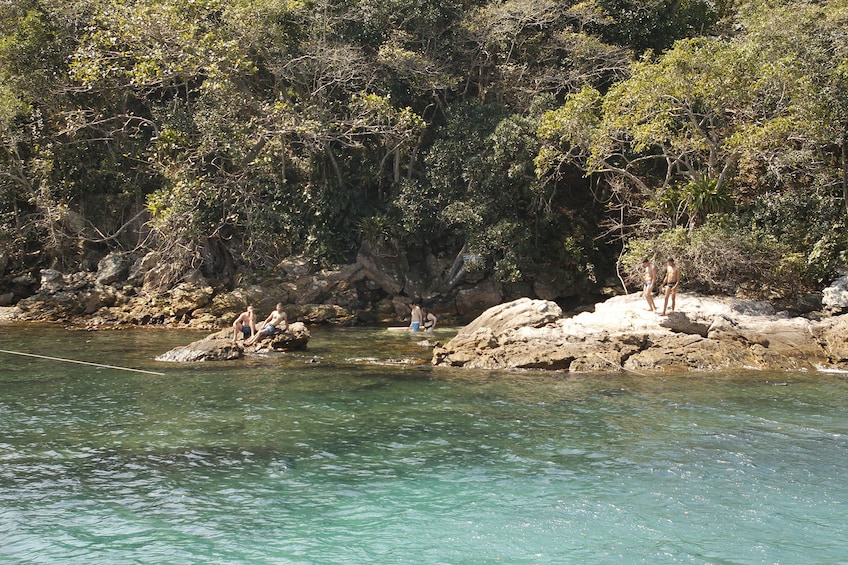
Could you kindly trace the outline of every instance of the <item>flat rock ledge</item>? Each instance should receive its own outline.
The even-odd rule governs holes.
[[[594,310],[566,318],[555,302],[525,298],[490,308],[444,345],[434,348],[432,365],[490,369],[543,369],[587,373],[631,372],[638,373],[690,370],[716,371],[730,369],[797,370],[848,369],[848,315],[816,318],[794,317],[777,311],[768,303],[724,297],[710,297],[686,294],[677,296],[677,310],[664,317],[649,311],[641,293],[612,298],[596,305]]]
[[[260,339],[257,343],[251,346],[245,346],[243,341],[233,342],[232,337],[232,329],[222,330],[185,346],[177,347],[155,358],[159,361],[178,362],[223,361],[239,359],[247,355],[305,349],[311,336],[306,326],[301,322],[290,323],[285,331],[277,332],[269,337]]]

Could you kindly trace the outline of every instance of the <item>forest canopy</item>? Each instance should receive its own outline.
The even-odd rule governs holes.
[[[444,255],[471,254],[502,281],[516,282],[555,272],[631,276],[643,258],[677,257],[691,285],[704,290],[782,296],[818,287],[846,265],[848,189],[848,1],[597,0],[570,2],[547,0],[20,0],[0,3],[0,247],[10,274],[40,267],[83,268],[108,250],[161,250],[174,264],[214,269],[221,253],[252,269],[270,269],[285,255],[304,254],[325,265],[350,260],[363,242]]]

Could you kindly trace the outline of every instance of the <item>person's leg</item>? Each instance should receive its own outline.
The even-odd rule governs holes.
[[[653,288],[649,285],[643,285],[644,291],[643,289],[643,294],[651,312],[655,311],[656,308],[653,299]]]
[[[670,295],[672,291],[670,291],[672,290],[667,288],[665,294],[664,299],[663,310],[661,315],[666,315],[667,311],[667,307],[669,299],[669,295]]]
[[[239,322],[234,322],[233,325],[233,339],[234,343],[238,339],[238,335],[242,330],[242,324]]]
[[[676,302],[677,286],[675,286],[671,291],[671,310],[674,311]]]
[[[254,335],[245,345],[253,345],[261,339],[265,337],[269,336],[273,334],[275,330],[275,326],[273,324],[269,323],[256,333]]]

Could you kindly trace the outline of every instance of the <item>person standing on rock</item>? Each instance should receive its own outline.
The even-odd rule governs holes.
[[[680,281],[680,269],[676,266],[673,258],[669,258],[667,263],[666,272],[663,282],[665,289],[664,307],[661,315],[666,315],[669,298],[671,298],[671,310],[675,311],[675,304],[676,296]]]
[[[653,298],[653,291],[656,284],[657,274],[656,266],[646,258],[642,262],[644,273],[643,294],[648,304],[649,310],[651,312],[656,312],[656,307]]]
[[[252,306],[248,304],[246,311],[240,314],[233,323],[233,341],[236,342],[240,333],[242,334],[245,340],[253,336],[257,332],[256,323],[257,319]]]
[[[283,311],[281,303],[277,303],[276,307],[262,323],[262,328],[259,332],[254,334],[251,338],[245,341],[245,345],[249,346],[254,344],[260,339],[272,335],[278,329],[284,332],[287,328],[287,314]]]

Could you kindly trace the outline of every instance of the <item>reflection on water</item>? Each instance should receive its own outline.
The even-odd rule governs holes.
[[[844,507],[848,492],[848,424],[846,375],[750,372],[639,377],[624,375],[580,376],[561,373],[474,371],[430,367],[431,342],[451,338],[450,328],[429,336],[370,329],[315,329],[308,351],[256,357],[235,362],[180,365],[155,362],[155,355],[199,337],[191,332],[167,330],[69,332],[56,327],[14,327],[0,334],[0,348],[161,371],[162,377],[3,355],[0,374],[0,559],[18,562],[455,563],[838,563],[848,554]]]

